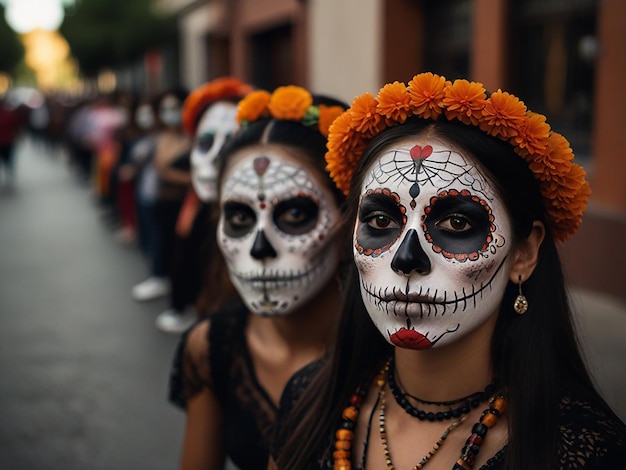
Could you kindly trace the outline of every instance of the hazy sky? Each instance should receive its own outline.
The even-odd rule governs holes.
[[[17,32],[22,34],[37,29],[42,29],[52,31],[56,30],[62,22],[64,17],[64,6],[68,6],[74,3],[74,0],[0,0],[5,7],[5,17],[9,25]]]

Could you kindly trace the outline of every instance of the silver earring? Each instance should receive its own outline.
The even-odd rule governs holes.
[[[518,290],[518,294],[514,302],[513,307],[516,313],[522,315],[527,311],[528,307],[528,302],[526,298],[522,293],[522,283],[521,276],[519,276]]]

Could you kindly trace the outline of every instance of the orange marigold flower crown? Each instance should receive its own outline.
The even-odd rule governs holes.
[[[583,168],[573,162],[574,154],[568,141],[559,133],[552,131],[544,116],[528,110],[523,102],[515,96],[501,90],[491,93],[489,98],[483,84],[460,79],[451,82],[440,76],[429,72],[415,75],[409,83],[393,82],[382,87],[376,98],[367,92],[356,98],[349,109],[336,118],[330,128],[326,158],[328,171],[338,187],[347,195],[355,168],[370,140],[387,128],[404,123],[411,116],[435,120],[442,116],[449,121],[457,120],[465,124],[478,127],[484,132],[512,145],[515,153],[525,160],[539,184],[551,231],[555,240],[562,242],[575,233],[579,226],[590,195],[590,189]]]
[[[280,120],[299,122],[303,125],[309,127],[315,126],[324,137],[328,136],[330,126],[336,117],[345,110],[339,106],[314,105],[312,96],[306,89],[292,85],[279,87],[272,93],[262,90],[252,92],[239,102],[237,119],[241,126],[260,119],[269,118]]]
[[[237,78],[231,77],[222,77],[209,82],[192,91],[188,96],[183,105],[183,124],[187,133],[192,136],[195,134],[200,114],[210,105],[216,101],[232,99],[239,100],[251,92],[253,88]]]

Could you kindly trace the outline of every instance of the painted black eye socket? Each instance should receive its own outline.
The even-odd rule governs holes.
[[[199,151],[203,153],[208,152],[211,148],[214,142],[214,134],[208,133],[200,135],[196,142],[196,146]]]
[[[425,224],[433,243],[449,253],[458,254],[472,253],[478,251],[488,243],[492,225],[488,208],[471,198],[471,196],[457,195],[438,199],[431,207],[425,220]]]
[[[396,200],[386,194],[369,194],[362,199],[358,214],[359,220],[356,236],[358,244],[365,249],[376,250],[392,243],[400,234],[403,228],[404,222],[404,216]]]
[[[313,199],[300,196],[283,201],[277,204],[273,212],[273,220],[278,229],[287,234],[294,235],[300,235],[309,232],[316,226],[319,214],[319,206]]]
[[[233,238],[239,238],[245,236],[253,230],[257,221],[255,212],[251,207],[245,204],[233,201],[224,203],[223,210],[224,230],[225,234]]]

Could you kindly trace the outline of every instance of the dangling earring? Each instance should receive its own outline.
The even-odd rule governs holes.
[[[528,302],[526,298],[522,293],[522,279],[520,275],[519,278],[518,291],[518,295],[514,302],[513,307],[516,313],[522,315],[527,311],[528,307]]]

